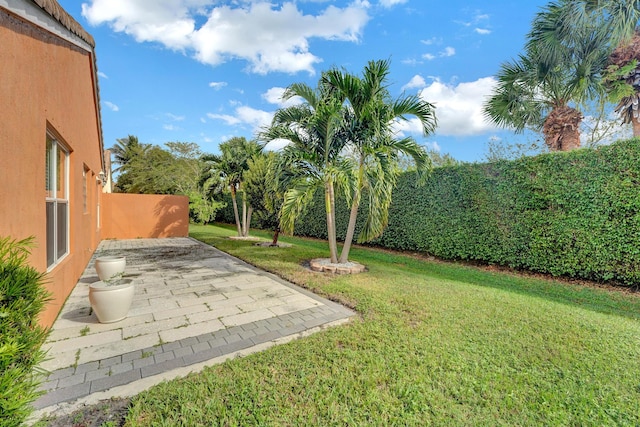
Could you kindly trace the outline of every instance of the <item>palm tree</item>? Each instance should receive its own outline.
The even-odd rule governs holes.
[[[534,19],[525,52],[518,60],[503,64],[497,76],[498,83],[493,95],[484,106],[484,112],[487,118],[500,126],[511,127],[520,132],[527,128],[542,131],[547,147],[553,151],[567,151],[580,146],[580,125],[583,115],[576,107],[590,100],[602,98],[605,92],[605,87],[601,77],[607,61],[607,34],[595,25],[584,25],[574,28],[571,37],[566,37],[564,29],[567,24],[567,11],[572,9],[574,0],[563,0],[548,4]]]
[[[202,157],[206,164],[204,181],[209,180],[211,186],[211,180],[217,180],[223,183],[229,189],[232,200],[235,219],[239,238],[248,236],[252,210],[251,206],[247,206],[246,194],[242,191],[243,174],[248,168],[248,161],[261,150],[260,146],[254,141],[248,141],[243,137],[235,137],[219,145],[221,155],[206,155]],[[243,197],[242,212],[242,221],[239,215],[236,196],[238,192],[241,192]]]
[[[343,101],[326,83],[325,79],[321,77],[318,87],[314,89],[305,84],[299,83],[289,86],[283,96],[284,100],[299,96],[305,103],[278,110],[275,114],[271,126],[262,132],[259,138],[267,143],[276,139],[286,139],[290,142],[282,151],[283,161],[291,172],[280,213],[280,225],[283,232],[292,233],[294,228],[295,220],[305,209],[319,188],[324,189],[327,230],[331,263],[337,263],[338,257],[335,221],[335,198],[336,186],[349,196],[351,190],[351,173],[353,169],[350,161],[340,156],[346,141],[341,135],[343,128]]]
[[[136,157],[141,155],[150,148],[150,144],[141,144],[136,136],[128,135],[128,138],[120,138],[116,140],[116,144],[109,149],[114,157],[113,163],[118,164],[118,168],[114,169],[114,172],[126,169],[126,165]]]
[[[271,246],[277,246],[280,231],[279,214],[283,203],[284,195],[287,189],[285,185],[287,172],[281,158],[281,154],[277,152],[271,151],[266,153],[262,153],[253,157],[249,162],[249,168],[244,174],[244,187],[249,204],[254,208],[254,213],[261,228],[273,229],[274,232]]]
[[[607,62],[607,68],[604,72],[605,83],[609,94],[609,101],[617,103],[615,110],[620,116],[624,124],[631,123],[634,136],[640,136],[640,114],[638,105],[640,101],[640,35],[636,28],[640,19],[640,3],[636,0],[575,0],[566,2],[563,8],[564,13],[556,28],[558,36],[556,40],[562,40],[571,43],[583,33],[582,28],[597,28],[605,37],[599,42],[604,42],[602,47],[610,53]],[[557,43],[545,43],[545,50],[555,54]]]
[[[395,138],[391,127],[395,120],[406,120],[408,116],[417,117],[426,136],[435,130],[436,122],[433,105],[416,96],[404,96],[393,100],[387,88],[387,80],[390,70],[390,62],[386,60],[379,61],[369,61],[361,78],[335,68],[325,74],[326,82],[345,99],[345,135],[349,144],[349,151],[355,159],[356,166],[354,191],[350,201],[350,213],[344,245],[339,260],[340,264],[347,262],[355,231],[357,217],[362,197],[365,191],[369,198],[367,217],[365,224],[358,238],[358,242],[370,241],[382,233],[388,222],[388,210],[391,200],[391,194],[398,175],[398,154],[405,154],[413,159],[420,174],[429,171],[431,164],[428,153],[411,138]]]

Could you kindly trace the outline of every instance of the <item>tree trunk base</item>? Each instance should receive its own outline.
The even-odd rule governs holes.
[[[355,274],[364,272],[366,270],[365,266],[359,263],[350,261],[345,263],[331,263],[329,258],[319,258],[317,259],[312,259],[310,262],[310,268],[312,271],[329,273],[338,274]]]

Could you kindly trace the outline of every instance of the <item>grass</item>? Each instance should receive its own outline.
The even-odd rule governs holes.
[[[126,426],[169,425],[276,425],[391,425],[414,426],[441,425],[640,425],[640,297],[563,283],[496,272],[450,263],[424,261],[415,257],[360,247],[352,249],[352,259],[368,266],[368,272],[351,276],[330,276],[308,271],[302,264],[309,259],[327,256],[326,242],[288,237],[283,240],[294,245],[290,248],[257,247],[247,242],[226,239],[235,232],[228,226],[192,226],[191,236],[330,298],[352,306],[359,314],[353,322],[241,359],[233,360],[179,380],[163,383],[133,398]],[[268,233],[253,232],[268,240]]]

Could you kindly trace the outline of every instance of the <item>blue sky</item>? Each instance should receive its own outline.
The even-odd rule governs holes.
[[[300,0],[296,1],[224,0],[59,0],[60,4],[93,35],[96,41],[104,141],[109,148],[119,139],[134,134],[143,142],[161,145],[169,141],[196,142],[204,152],[217,152],[218,144],[234,136],[253,138],[260,127],[269,123],[273,114],[282,104],[279,96],[289,84],[303,82],[315,87],[322,71],[337,66],[359,74],[368,60],[391,59],[390,91],[393,95],[416,94],[435,104],[439,125],[435,134],[423,137],[413,122],[406,123],[397,131],[412,136],[420,143],[465,161],[483,160],[489,138],[511,141],[524,138],[494,127],[483,120],[480,107],[490,92],[500,64],[515,57],[521,52],[534,14],[548,2],[539,0],[515,1],[509,0],[478,1],[446,0]]]

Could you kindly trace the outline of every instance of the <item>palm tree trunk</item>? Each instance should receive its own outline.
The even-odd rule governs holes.
[[[247,218],[248,211],[247,208],[246,198],[246,194],[243,190],[242,195],[242,224],[241,228],[242,232],[242,237],[246,237],[248,233]]]
[[[273,239],[271,245],[272,246],[277,246],[278,244],[278,240],[280,231],[280,227],[278,226],[277,226],[274,231]]]
[[[246,237],[249,235],[251,219],[253,211],[253,207],[249,205],[247,209],[247,214],[245,226],[244,237]]]
[[[631,123],[632,123],[633,135],[635,137],[640,137],[640,117],[632,116]]]
[[[338,261],[337,252],[338,254],[337,245],[335,223],[335,197],[334,192],[333,183],[330,179],[325,182],[325,203],[326,211],[327,229],[331,263],[337,263]]]
[[[230,189],[231,191],[232,202],[237,229],[238,235],[240,237],[242,236],[242,232],[241,227],[239,216],[237,203],[236,198],[236,190],[234,185],[231,185]]]
[[[344,243],[339,261],[341,263],[347,263],[350,250],[354,235],[359,206],[364,178],[364,159],[361,157],[358,175],[358,180],[357,185],[352,202],[348,225]]]

